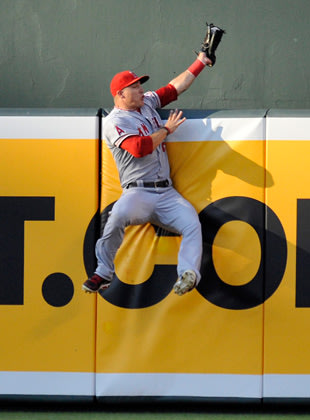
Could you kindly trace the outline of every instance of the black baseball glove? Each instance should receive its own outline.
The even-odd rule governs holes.
[[[221,41],[222,37],[225,32],[226,31],[216,26],[212,23],[210,24],[206,23],[207,27],[207,29],[205,37],[201,45],[201,47],[200,51],[204,52],[208,58],[212,61],[212,64],[208,65],[211,67],[215,64],[216,60],[215,52],[218,46]]]

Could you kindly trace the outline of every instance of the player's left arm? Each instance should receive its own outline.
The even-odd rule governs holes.
[[[185,91],[191,86],[195,79],[206,66],[212,65],[212,61],[208,58],[204,52],[200,52],[195,61],[190,65],[188,69],[187,69],[172,80],[168,83],[174,86],[176,90],[178,95],[179,95]]]
[[[206,57],[205,53],[201,52],[191,66],[172,80],[165,86],[155,91],[160,98],[161,107],[165,106],[178,98],[178,95],[188,89],[191,85],[200,72],[204,69],[206,65],[212,63],[210,59]]]

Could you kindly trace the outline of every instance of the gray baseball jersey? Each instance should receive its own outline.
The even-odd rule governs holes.
[[[163,123],[156,109],[161,107],[160,100],[156,92],[147,92],[144,96],[144,104],[140,111],[131,111],[114,108],[106,118],[104,118],[102,126],[102,137],[106,142],[114,157],[118,170],[122,187],[124,188],[130,183],[137,180],[150,181],[156,181],[166,179],[170,180],[170,168],[166,151],[166,146],[165,142],[159,145],[152,153],[140,158],[135,157],[125,150],[120,147],[121,143],[128,137],[134,135],[147,136],[158,130],[163,124]]]

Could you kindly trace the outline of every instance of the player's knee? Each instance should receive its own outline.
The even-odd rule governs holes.
[[[185,226],[183,233],[183,235],[186,234],[190,235],[194,235],[198,236],[201,235],[201,224],[197,214],[197,217],[193,217],[189,219],[188,220]]]
[[[127,222],[128,215],[127,214],[123,209],[120,210],[116,212],[112,212],[109,218],[109,221],[110,225],[117,229],[126,226]]]

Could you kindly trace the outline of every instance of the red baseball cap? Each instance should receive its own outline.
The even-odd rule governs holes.
[[[139,81],[140,81],[141,84],[146,82],[149,78],[149,76],[145,75],[138,77],[134,72],[126,70],[126,71],[121,72],[116,74],[112,79],[111,83],[110,84],[110,90],[113,97],[116,96],[117,92]]]

